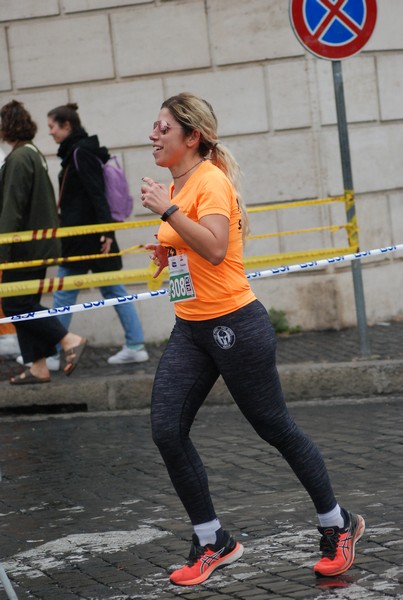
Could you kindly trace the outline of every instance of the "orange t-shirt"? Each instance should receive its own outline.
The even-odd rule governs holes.
[[[161,224],[158,233],[158,242],[168,249],[170,255],[186,254],[190,273],[196,294],[196,298],[174,303],[176,314],[182,319],[198,321],[215,318],[232,312],[252,302],[255,298],[245,274],[242,258],[243,245],[242,241],[241,214],[234,188],[224,173],[207,159],[189,178],[182,189],[175,197],[174,202],[187,217],[197,222],[204,216],[217,214],[226,216],[229,220],[229,238],[227,252],[223,261],[216,267],[189,247],[167,221]],[[171,183],[170,192],[171,198],[174,188]]]

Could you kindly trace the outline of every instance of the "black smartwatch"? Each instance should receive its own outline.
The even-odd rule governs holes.
[[[172,204],[161,216],[161,220],[165,222],[169,217],[171,215],[176,211],[180,209],[179,208],[176,204]]]

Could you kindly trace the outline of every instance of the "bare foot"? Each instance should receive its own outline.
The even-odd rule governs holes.
[[[79,342],[72,347],[68,349],[64,350],[64,355],[65,365],[63,368],[63,370],[66,375],[70,375],[74,370],[79,362],[83,352],[84,352],[87,342],[86,338],[79,338]]]
[[[49,379],[50,375],[49,369],[48,369],[46,361],[45,357],[33,362],[32,366],[30,367],[30,371],[34,377],[38,378],[39,379]]]
[[[65,352],[80,345],[83,341],[85,339],[76,334],[68,332],[60,342],[61,347],[62,347]]]

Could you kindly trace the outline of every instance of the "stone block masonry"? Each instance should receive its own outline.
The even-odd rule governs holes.
[[[48,135],[46,113],[51,107],[71,101],[77,101],[84,126],[119,156],[127,172],[135,200],[134,219],[145,214],[138,199],[141,176],[148,175],[168,184],[170,174],[154,166],[148,136],[163,98],[187,89],[211,101],[218,117],[220,139],[235,153],[244,174],[244,198],[251,205],[343,194],[331,64],[306,53],[293,34],[288,17],[288,3],[283,0],[47,0],[20,2],[2,2],[0,17],[0,105],[14,98],[23,101],[40,127],[36,141],[48,158],[52,180],[56,188],[59,165],[56,146]],[[361,248],[365,249],[402,243],[401,210],[403,199],[403,102],[403,40],[399,26],[403,21],[403,3],[399,0],[378,1],[378,22],[371,40],[359,55],[342,62]],[[351,326],[356,320],[350,265],[320,273],[286,276],[278,283],[272,278],[255,287],[266,304],[286,311],[291,325],[313,328]],[[402,256],[397,253],[384,259],[373,259],[363,262],[363,281],[367,311],[371,322],[403,317],[403,307],[400,278]],[[261,213],[253,226],[261,233],[345,223],[343,210],[324,206],[313,215],[310,208],[301,212]],[[306,238],[291,236],[268,240],[263,253],[302,249],[345,246],[346,235],[342,232],[311,234]],[[171,319],[169,302],[160,302],[157,318],[151,302],[144,302],[139,309],[146,327],[146,338],[157,341],[169,335]],[[96,343],[116,342],[118,327],[114,311],[109,311],[103,330],[91,326],[93,316],[75,317],[81,327],[93,330]],[[118,234],[124,246],[153,239],[154,230]],[[315,296],[308,306],[327,303],[326,282],[335,292],[331,310],[307,311],[306,299]],[[145,255],[124,257],[127,269],[145,265]],[[258,244],[254,242],[244,249],[249,256],[256,252]],[[97,299],[97,293],[91,290],[82,294],[83,299]],[[311,285],[321,280],[324,285]]]

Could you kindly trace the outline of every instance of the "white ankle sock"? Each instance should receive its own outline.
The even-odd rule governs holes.
[[[216,544],[216,532],[221,526],[219,519],[216,518],[212,521],[193,526],[195,533],[198,537],[200,545],[204,546],[208,544]]]
[[[333,510],[327,513],[322,514],[318,514],[319,523],[321,527],[329,527],[336,526],[343,530],[345,524],[344,519],[342,515],[340,506],[337,504]]]

